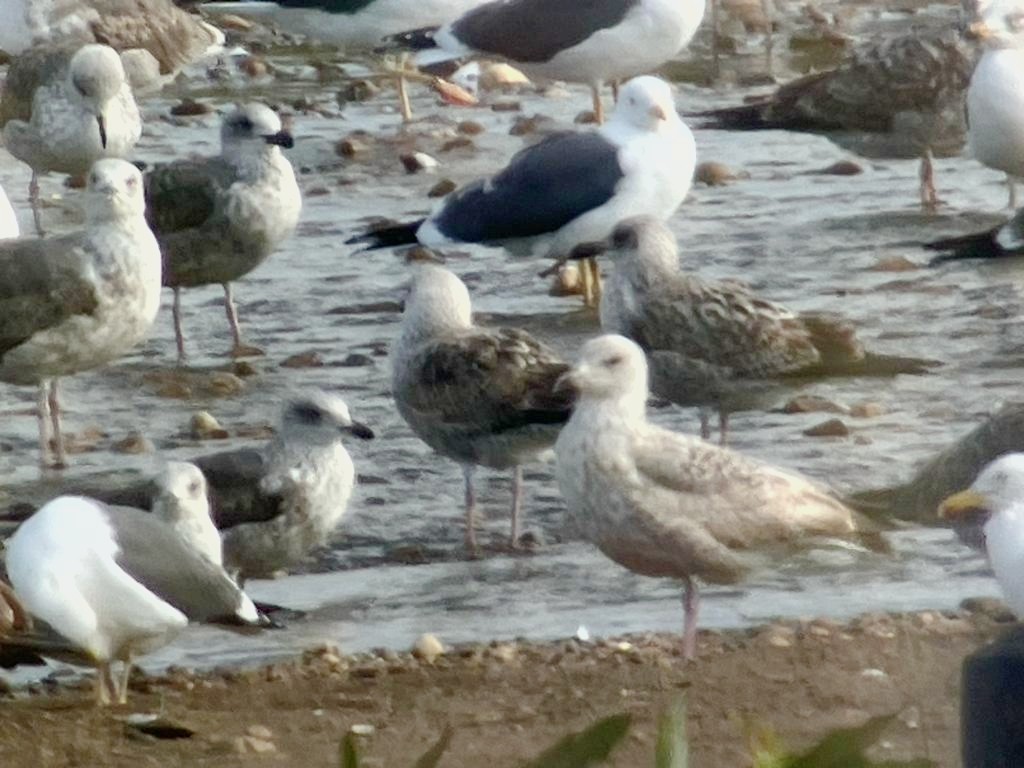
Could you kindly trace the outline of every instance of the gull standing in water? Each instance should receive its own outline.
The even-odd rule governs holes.
[[[1008,208],[1016,209],[1015,179],[1024,177],[1024,4],[1017,0],[995,0],[983,6],[980,20],[969,26],[969,34],[982,42],[984,51],[972,75],[967,93],[968,143],[970,151],[978,161],[989,167],[1006,173],[1009,192]]]
[[[186,358],[181,320],[180,289],[219,283],[224,289],[226,312],[233,339],[232,353],[235,357],[260,352],[243,344],[231,284],[259,266],[296,228],[302,205],[301,194],[291,165],[280,150],[294,146],[291,133],[283,128],[278,115],[262,103],[248,103],[225,115],[221,130],[221,153],[218,157],[180,161],[156,167],[146,175],[147,218],[157,236],[163,257],[163,283],[174,290],[173,317],[179,364]]]
[[[0,382],[39,386],[38,411],[41,463],[46,466],[50,447],[48,424],[52,425],[56,467],[64,466],[66,459],[60,424],[57,378],[99,367],[126,354],[147,336],[160,307],[160,249],[146,222],[142,177],[137,168],[121,159],[98,160],[89,173],[84,201],[87,226],[81,232],[47,239],[28,238],[0,241]]]
[[[124,158],[132,151],[141,134],[141,119],[119,55],[107,45],[89,44],[80,48],[65,66],[60,66],[60,58],[45,58],[42,77],[38,72],[20,72],[17,58],[11,65],[7,83],[32,82],[31,114],[8,120],[3,129],[4,145],[11,154],[28,165],[32,171],[29,193],[37,232],[43,234],[39,204],[38,176],[46,171],[78,175],[85,174],[94,162],[102,158]],[[15,88],[9,85],[10,93],[5,92],[4,101],[16,98]],[[36,59],[29,54],[27,67],[36,67]]]
[[[1008,605],[1018,618],[1024,617],[1024,453],[1009,453],[988,464],[979,474],[969,489],[950,496],[941,503],[938,513],[940,518],[962,525],[981,523],[985,550]]]
[[[6,546],[6,568],[16,595],[30,615],[53,631],[39,639],[30,633],[15,635],[3,641],[62,658],[70,657],[97,667],[96,704],[125,703],[132,660],[167,644],[191,621],[254,628],[268,623],[220,565],[196,551],[187,540],[154,515],[129,507],[114,507],[86,497],[62,496],[46,504],[19,527]],[[123,663],[121,678],[115,683],[111,667],[116,660]]]
[[[472,9],[445,25],[414,30],[390,38],[424,53],[417,57],[423,63],[470,56],[505,59],[531,77],[585,83],[591,87],[595,122],[604,123],[601,85],[652,72],[680,52],[692,39],[704,16],[705,0],[586,0],[568,3],[563,0],[492,0]]]
[[[263,451],[248,449],[210,455],[193,460],[206,477],[212,502],[214,519],[223,540],[223,565],[243,583],[247,578],[266,577],[302,562],[317,547],[325,545],[344,515],[355,483],[354,465],[341,439],[349,434],[365,441],[374,437],[372,429],[352,419],[346,403],[337,396],[314,390],[293,397],[284,404],[279,431]]]
[[[602,330],[631,338],[646,351],[652,371],[651,388],[656,394],[683,405],[713,406],[719,413],[721,441],[725,443],[729,410],[755,407],[786,378],[796,380],[829,376],[887,376],[925,373],[934,362],[913,358],[875,354],[865,350],[852,325],[842,317],[824,313],[798,313],[761,297],[737,282],[707,280],[681,270],[676,238],[669,228],[657,218],[644,216],[623,220],[605,241],[578,246],[572,258],[590,258],[602,252],[611,255],[615,271],[601,299],[600,312]],[[710,430],[706,413],[702,413],[702,435],[709,438]]]
[[[522,465],[551,447],[570,411],[570,396],[554,392],[555,382],[568,368],[552,350],[522,330],[509,328],[489,329],[473,325],[469,293],[463,282],[448,270],[433,264],[420,264],[405,305],[400,334],[390,353],[392,393],[399,411],[414,433],[436,452],[461,464],[465,479],[466,549],[476,553],[474,471],[477,464],[495,469],[512,469],[511,546],[518,546],[522,495]]]
[[[695,656],[699,597],[696,579],[718,584],[737,583],[752,566],[756,550],[807,545],[813,537],[865,538],[865,542],[883,548],[877,533],[866,530],[854,512],[804,478],[699,439],[678,434],[649,423],[646,418],[647,366],[642,349],[624,337],[609,334],[584,343],[578,364],[560,380],[560,386],[576,394],[574,412],[555,443],[557,480],[571,517],[581,534],[611,559],[637,574],[681,579],[684,584],[684,658]]]
[[[479,180],[450,195],[425,219],[378,228],[351,239],[348,243],[367,243],[370,249],[420,243],[429,247],[441,247],[455,243],[496,243],[550,236],[547,246],[553,258],[565,255],[578,243],[603,238],[625,217],[646,214],[667,220],[682,203],[690,189],[696,161],[696,149],[693,136],[676,111],[669,85],[656,77],[645,76],[632,79],[622,87],[618,103],[608,122],[595,131],[558,133],[518,152],[504,169],[491,178]],[[588,262],[582,272],[585,302],[595,304],[601,292],[596,264]]]

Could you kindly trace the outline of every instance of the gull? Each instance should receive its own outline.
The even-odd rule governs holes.
[[[369,249],[417,243],[433,248],[455,243],[497,243],[545,237],[551,256],[558,257],[569,252],[577,243],[605,238],[619,220],[644,213],[664,220],[671,216],[689,193],[696,161],[696,148],[691,132],[676,113],[669,84],[652,76],[633,78],[622,87],[618,103],[609,120],[596,131],[558,133],[518,152],[504,169],[491,178],[479,180],[450,195],[425,219],[384,227],[350,239],[348,243],[365,243]],[[585,285],[584,296],[587,304],[594,305],[599,295],[597,266],[591,263],[582,271]]]
[[[64,466],[67,458],[61,433],[58,378],[97,368],[126,354],[147,336],[159,309],[161,264],[158,243],[145,222],[145,205],[141,173],[131,164],[115,158],[96,161],[88,176],[84,200],[86,228],[73,234],[43,239],[25,237],[0,242],[0,382],[38,386],[38,418],[42,465],[46,465],[50,445],[47,422],[52,424],[56,467]]]
[[[935,264],[951,260],[977,258],[994,258],[1006,256],[1015,256],[1024,254],[1024,209],[1020,209],[1009,221],[982,232],[942,239],[925,244],[923,248],[942,252],[930,262]]]
[[[701,22],[705,8],[705,0],[585,0],[568,4],[561,0],[494,0],[475,7],[440,27],[430,27],[406,32],[389,39],[424,53],[417,56],[420,63],[472,56],[504,59],[531,77],[585,83],[591,87],[595,122],[604,123],[601,85],[652,72],[673,57],[690,42]]]
[[[0,25],[0,48],[10,54],[21,54],[31,46],[100,43],[108,45],[129,58],[144,51],[164,78],[170,78],[184,66],[222,48],[224,34],[198,16],[179,8],[170,0],[4,0],[5,25]]]
[[[365,441],[374,437],[372,429],[352,419],[346,403],[339,397],[316,389],[292,396],[283,407],[278,433],[263,450],[245,449],[199,457],[192,462],[202,470],[208,484],[214,521],[221,533],[224,567],[243,583],[249,578],[267,577],[302,562],[315,548],[325,545],[345,514],[355,482],[354,464],[341,439],[349,434]]]
[[[141,119],[120,59],[115,51],[107,45],[89,44],[78,49],[64,67],[60,65],[59,57],[44,57],[41,61],[30,55],[24,64],[12,63],[8,83],[35,82],[26,89],[32,91],[31,114],[7,120],[3,128],[4,145],[13,156],[27,164],[32,170],[29,192],[37,233],[42,236],[38,176],[48,171],[78,175],[86,173],[94,162],[102,158],[122,158],[132,151],[141,134]],[[13,99],[22,86],[10,86],[3,100]],[[42,67],[43,73],[36,71],[36,66]]]
[[[796,380],[833,375],[893,376],[901,373],[922,374],[935,362],[912,358],[876,354],[866,351],[853,326],[841,317],[824,313],[798,313],[761,297],[739,282],[707,280],[682,270],[675,236],[663,222],[645,215],[620,222],[607,240],[579,246],[572,258],[592,258],[595,254],[608,253],[615,269],[600,302],[601,330],[629,337],[646,350],[652,370],[652,389],[660,396],[684,405],[714,406],[719,413],[721,441],[725,443],[729,411],[747,407],[785,379]],[[702,436],[709,437],[707,415],[702,412]]]
[[[163,259],[163,284],[173,289],[173,318],[179,364],[186,359],[181,319],[180,295],[182,288],[220,283],[224,291],[226,312],[233,339],[232,353],[235,357],[260,352],[243,344],[231,284],[261,265],[296,228],[302,205],[301,194],[292,168],[280,149],[293,147],[292,133],[282,128],[279,116],[262,103],[248,103],[225,115],[221,129],[221,152],[218,157],[180,161],[156,167],[145,176],[147,217],[159,241]]]
[[[186,540],[155,516],[134,508],[109,506],[88,497],[61,496],[46,504],[19,527],[6,545],[6,568],[15,593],[30,615],[53,631],[37,643],[31,634],[14,636],[4,641],[23,644],[42,653],[97,666],[96,688],[96,704],[125,703],[132,660],[167,644],[192,621],[256,628],[268,622],[223,569],[193,549]],[[123,663],[120,679],[115,683],[111,669],[115,660]]]
[[[488,329],[473,325],[468,289],[455,274],[435,264],[420,264],[405,305],[400,334],[390,353],[392,394],[399,412],[415,434],[436,452],[461,464],[465,480],[465,540],[468,551],[476,553],[474,471],[476,466],[512,470],[511,546],[518,547],[522,489],[522,465],[551,447],[561,424],[569,417],[570,397],[554,392],[554,383],[568,368],[552,350],[522,330],[511,328]]]
[[[991,462],[982,470],[969,488],[944,499],[938,510],[939,517],[960,525],[981,524],[985,551],[1007,603],[1018,619],[1024,617],[1024,453],[1008,453]]]
[[[982,7],[981,18],[970,26],[969,34],[982,42],[984,50],[971,78],[967,93],[968,146],[975,159],[989,167],[1006,173],[1009,192],[1009,209],[1016,209],[1015,179],[1024,176],[1024,6],[1017,0],[996,0]]]
[[[16,214],[2,186],[0,186],[0,240],[15,238],[19,236],[20,230]]]
[[[151,504],[151,511],[179,534],[197,552],[219,567],[223,564],[222,543],[220,535],[211,517],[206,479],[199,467],[189,462],[171,461],[154,480],[155,490]]]
[[[716,584],[738,583],[754,564],[756,551],[809,546],[815,536],[860,540],[880,550],[885,547],[878,534],[839,501],[804,478],[699,439],[678,434],[649,423],[646,418],[647,366],[642,349],[623,336],[605,335],[584,343],[578,364],[560,379],[560,386],[577,394],[575,406],[555,445],[557,481],[577,530],[612,560],[634,572],[648,576],[682,579],[684,586],[683,657],[691,660],[695,655],[699,596],[697,579]]]
[[[703,127],[743,130],[779,129],[823,134],[838,145],[868,157],[921,157],[919,196],[923,207],[931,211],[940,203],[934,186],[933,155],[948,156],[959,154],[967,131],[963,102],[973,66],[973,56],[959,37],[950,32],[930,33],[916,32],[862,45],[835,69],[805,76],[780,86],[774,93],[741,106],[710,110],[693,116],[707,119]]]

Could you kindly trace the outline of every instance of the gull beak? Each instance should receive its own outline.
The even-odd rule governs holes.
[[[291,149],[294,145],[294,139],[291,133],[285,129],[273,134],[264,135],[263,137],[267,144],[279,146],[285,149]]]
[[[656,104],[649,109],[648,114],[653,118],[663,121],[668,121],[668,114],[663,106]]]
[[[558,258],[554,263],[539,273],[539,277],[543,278],[558,273],[561,267],[571,261],[580,261],[588,259],[593,259],[602,254],[606,253],[610,247],[606,241],[591,241],[578,244],[567,254]]]
[[[371,428],[359,422],[352,421],[352,423],[341,428],[341,431],[351,434],[360,439],[365,440],[374,439],[375,434]]]
[[[107,147],[107,135],[105,125],[105,119],[102,114],[96,116],[101,144],[104,151]]]
[[[994,31],[983,21],[976,21],[967,26],[965,35],[967,39],[983,41],[994,36]]]
[[[939,519],[956,522],[960,522],[988,514],[988,502],[985,496],[973,490],[968,489],[947,497],[939,506],[937,515]]]
[[[577,394],[580,392],[579,381],[579,369],[571,369],[559,377],[554,384],[553,391],[556,393],[568,393]]]

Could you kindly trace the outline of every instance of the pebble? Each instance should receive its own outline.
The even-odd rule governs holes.
[[[347,102],[363,102],[371,99],[378,93],[379,88],[369,80],[360,79],[352,81],[344,85],[338,92],[336,96],[336,100],[340,106],[344,106]]]
[[[280,367],[297,369],[304,368],[322,367],[324,363],[322,356],[316,351],[311,350],[290,355],[280,363]]]
[[[189,432],[192,437],[199,440],[216,439],[224,439],[229,436],[227,431],[219,423],[214,416],[207,411],[200,411],[193,414],[190,420],[189,428]]]
[[[545,130],[550,130],[554,125],[554,121],[549,117],[538,114],[529,117],[525,116],[520,116],[515,119],[509,130],[509,135],[518,136],[533,134]]]
[[[247,19],[234,14],[217,15],[216,25],[223,30],[247,31],[253,28],[253,23]]]
[[[483,67],[479,78],[480,87],[486,90],[504,89],[512,86],[529,85],[531,80],[522,72],[509,64],[500,62],[493,62]]]
[[[272,739],[273,734],[269,728],[263,725],[257,724],[252,724],[246,730],[246,734],[258,739],[268,740]]]
[[[412,174],[418,173],[424,171],[431,172],[439,166],[439,162],[431,156],[422,152],[415,152],[401,155],[400,160],[407,173]]]
[[[439,181],[431,187],[427,194],[428,198],[438,198],[446,196],[457,189],[457,184],[451,179],[446,178]]]
[[[850,415],[857,418],[875,418],[884,414],[886,410],[881,404],[873,402],[865,402],[853,405],[850,409]]]
[[[124,438],[115,442],[112,446],[112,450],[117,453],[126,454],[137,454],[152,453],[155,449],[153,443],[138,431],[133,431]]]
[[[212,106],[206,103],[197,101],[190,98],[186,98],[170,108],[170,114],[173,116],[196,116],[209,114],[214,111]]]
[[[820,396],[812,395],[797,395],[791,399],[783,406],[782,411],[787,414],[821,412],[845,414],[851,412],[847,406]]]
[[[710,186],[723,186],[738,178],[737,174],[724,164],[713,161],[698,163],[694,173],[694,181]]]
[[[239,754],[264,754],[276,752],[276,745],[271,741],[247,735],[238,737],[233,742],[233,749]]]
[[[822,169],[809,172],[809,175],[823,175],[846,176],[858,175],[864,172],[863,166],[853,161],[847,160],[842,160],[834,163]]]
[[[361,139],[349,136],[338,141],[335,146],[335,153],[340,156],[344,157],[351,158],[364,153],[369,149],[369,145]]]
[[[916,271],[921,269],[921,265],[912,261],[904,256],[893,256],[879,259],[872,266],[868,267],[868,271],[885,272],[899,272]]]
[[[843,421],[839,419],[829,419],[803,431],[804,435],[810,437],[847,437],[850,433],[849,429]]]
[[[374,734],[376,729],[372,724],[353,724],[349,729],[351,733],[360,736],[369,736]]]
[[[475,149],[476,146],[472,140],[472,139],[467,136],[459,136],[444,142],[440,148],[440,152],[449,152],[462,149]]]
[[[226,396],[236,394],[242,391],[245,387],[244,381],[240,378],[231,373],[222,371],[213,373],[209,378],[207,382],[208,388],[212,394],[220,396]]]
[[[507,643],[497,643],[487,649],[487,655],[497,661],[504,663],[510,663],[515,660],[518,654],[518,650],[515,645]]]
[[[960,604],[961,609],[971,613],[981,614],[997,622],[1012,622],[1016,620],[1015,615],[1001,599],[990,597],[974,597],[963,600]]]
[[[521,111],[522,107],[521,103],[517,101],[503,101],[499,102],[491,103],[491,110],[495,112],[508,112]]]
[[[445,653],[445,649],[442,643],[434,634],[428,633],[423,633],[417,640],[412,649],[413,656],[430,664]]]
[[[485,131],[485,127],[480,123],[476,121],[466,120],[458,123],[456,129],[458,133],[470,136],[481,134]]]

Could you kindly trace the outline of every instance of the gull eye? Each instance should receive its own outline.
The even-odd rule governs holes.
[[[298,422],[305,424],[310,425],[315,425],[321,423],[323,416],[322,412],[316,407],[307,404],[294,407],[292,412]]]
[[[201,483],[198,481],[191,481],[188,487],[188,493],[193,496],[198,496],[201,491]]]
[[[623,361],[623,357],[620,355],[615,355],[605,359],[602,364],[606,367],[614,367],[620,365]]]
[[[620,227],[613,232],[612,239],[613,246],[618,249],[636,248],[637,240],[634,230],[629,227]]]
[[[248,132],[252,131],[254,126],[252,121],[247,117],[242,117],[235,122],[235,125],[239,130]]]

